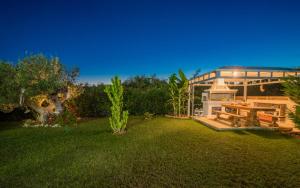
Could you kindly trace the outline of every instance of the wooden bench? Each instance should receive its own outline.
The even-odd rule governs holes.
[[[241,125],[241,121],[242,119],[245,120],[246,118],[246,116],[238,115],[239,114],[234,114],[222,111],[215,110],[212,112],[216,113],[216,119],[223,120],[231,122],[231,126],[238,127],[242,126]],[[226,117],[221,117],[221,115],[226,115]]]
[[[271,126],[274,127],[278,127],[277,121],[280,120],[278,119],[283,117],[281,116],[277,116],[269,114],[265,114],[261,113],[262,114],[258,114],[258,120],[262,122],[267,123]]]

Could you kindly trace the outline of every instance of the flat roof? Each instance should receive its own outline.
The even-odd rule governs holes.
[[[251,70],[261,70],[274,71],[278,70],[279,71],[299,71],[300,69],[300,68],[294,68],[278,67],[267,67],[251,66],[225,66],[217,68],[217,70],[223,70],[227,69],[234,70],[246,70],[244,71]]]
[[[300,76],[300,68],[280,67],[270,67],[250,66],[224,66],[218,68],[214,70],[200,75],[190,79],[190,83],[203,83],[209,81],[211,81],[218,78],[223,78],[229,80],[235,79],[236,80],[240,79],[240,80],[244,79],[249,80],[275,79],[280,79],[289,75],[296,76]]]

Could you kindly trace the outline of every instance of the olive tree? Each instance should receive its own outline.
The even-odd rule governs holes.
[[[68,87],[78,74],[78,70],[73,71],[69,74],[60,62],[57,57],[49,58],[41,54],[36,55],[31,55],[22,59],[14,66],[10,64],[3,62],[0,63],[0,76],[1,80],[0,84],[1,92],[0,100],[1,106],[0,110],[5,111],[5,107],[10,106],[14,108],[20,106],[33,111],[37,114],[37,119],[43,124],[47,119],[47,117],[50,113],[55,114],[61,113],[63,109],[62,104],[63,100],[68,99]]]

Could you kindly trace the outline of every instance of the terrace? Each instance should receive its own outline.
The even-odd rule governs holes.
[[[189,82],[188,116],[191,116],[202,123],[218,130],[247,129],[262,129],[269,128],[274,129],[286,126],[291,128],[295,127],[291,120],[287,117],[288,111],[292,111],[295,105],[295,103],[285,96],[248,96],[248,88],[252,86],[259,86],[261,92],[265,91],[265,85],[282,83],[285,77],[292,76],[300,76],[300,70],[298,69],[271,67],[252,67],[226,66],[193,78]],[[195,95],[195,87],[210,86],[210,89],[204,90],[202,93],[202,100],[203,109],[196,109],[194,103]],[[236,87],[242,88],[243,94],[242,96],[236,96],[237,90],[231,88],[238,88]]]

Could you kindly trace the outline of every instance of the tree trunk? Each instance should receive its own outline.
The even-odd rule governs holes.
[[[55,107],[55,112],[53,113],[58,114],[59,114],[63,111],[63,107],[61,101],[57,98],[59,97],[55,96],[51,98],[51,100],[53,103]]]
[[[43,125],[47,120],[48,112],[43,109],[45,108],[41,107],[40,107],[32,102],[27,102],[26,105],[31,109],[38,114],[37,120],[41,122]]]

